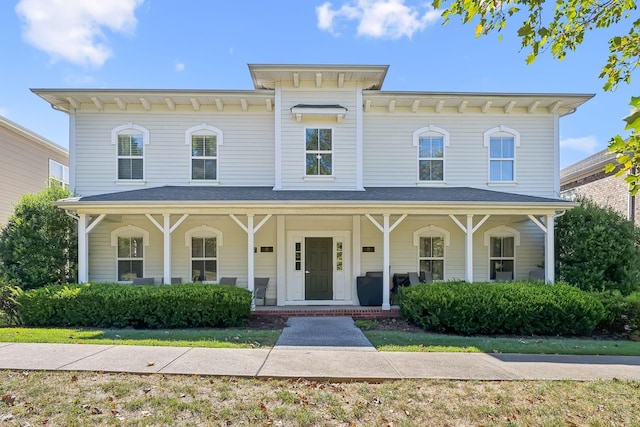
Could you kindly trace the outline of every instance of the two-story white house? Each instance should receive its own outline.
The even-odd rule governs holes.
[[[59,202],[59,206],[79,216],[79,282],[130,282],[135,277],[155,278],[156,283],[203,281],[216,283],[222,276],[237,277],[237,286],[253,289],[255,277],[269,277],[267,300],[279,305],[358,305],[356,278],[368,271],[383,271],[383,309],[389,309],[389,283],[393,273],[429,271],[434,280],[488,281],[505,271],[514,279],[528,278],[529,271],[544,263],[546,281],[554,281],[554,216],[574,205],[559,199],[559,118],[573,112],[594,95],[421,92],[390,92],[381,90],[388,67],[373,65],[248,65],[255,89],[234,91],[194,90],[38,89],[32,91],[58,109],[70,114],[70,184],[78,197]]]

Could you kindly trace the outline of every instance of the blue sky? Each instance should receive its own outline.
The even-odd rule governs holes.
[[[621,85],[615,93],[602,92],[603,81],[597,77],[608,54],[607,41],[612,34],[625,32],[629,28],[601,30],[587,34],[585,43],[563,61],[558,61],[545,54],[528,67],[516,35],[517,21],[507,26],[502,42],[495,33],[476,40],[474,26],[453,22],[443,27],[439,13],[420,0],[272,0],[268,1],[158,0],[21,0],[0,2],[0,49],[4,57],[0,71],[0,114],[63,146],[68,146],[68,120],[65,114],[52,110],[49,105],[31,93],[28,88],[76,88],[253,89],[247,63],[304,64],[360,64],[391,65],[382,90],[406,91],[593,93],[597,96],[573,114],[561,120],[561,166],[565,166],[605,148],[612,135],[623,132],[622,117],[628,114],[630,95],[640,95],[639,75],[631,85]]]

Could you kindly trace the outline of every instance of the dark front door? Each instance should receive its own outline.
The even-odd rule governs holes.
[[[333,267],[332,256],[333,238],[305,238],[305,300],[333,300]]]

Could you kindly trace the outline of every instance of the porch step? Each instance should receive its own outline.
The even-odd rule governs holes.
[[[384,319],[401,318],[400,310],[398,306],[392,306],[390,310],[383,310],[379,307],[330,306],[285,307],[263,306],[257,306],[255,311],[250,314],[254,318],[264,317],[267,318],[279,318],[285,320],[290,317],[298,317],[302,316],[309,317],[341,317],[346,316],[351,317],[355,320],[364,319]]]

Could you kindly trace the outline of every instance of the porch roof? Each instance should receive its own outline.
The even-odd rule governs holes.
[[[251,187],[247,186],[237,187],[209,186],[162,186],[156,187],[66,199],[58,202],[60,206],[70,208],[76,207],[120,205],[139,206],[162,203],[167,205],[178,204],[184,206],[193,205],[202,206],[203,204],[221,206],[255,204],[265,205],[288,203],[303,205],[328,205],[332,204],[353,205],[371,204],[426,205],[430,206],[453,205],[479,205],[532,206],[548,208],[567,209],[573,207],[575,203],[562,200],[466,187],[369,187],[362,191],[298,190],[274,190],[270,187]]]

